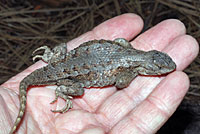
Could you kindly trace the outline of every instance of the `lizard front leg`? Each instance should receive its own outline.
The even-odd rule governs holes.
[[[116,78],[115,86],[118,88],[121,88],[119,89],[127,87],[131,82],[138,74],[133,72],[127,71],[123,72],[122,72],[117,75]]]
[[[37,55],[33,57],[33,61],[34,61],[38,58],[40,58],[44,61],[48,63],[52,63],[58,61],[59,61],[66,58],[67,54],[67,44],[65,43],[61,43],[61,44],[55,47],[51,50],[48,46],[43,46],[38,48],[34,51],[33,52],[33,56],[37,51],[41,50],[45,50],[43,55]]]
[[[114,41],[114,42],[119,43],[122,47],[127,48],[132,48],[133,50],[132,44],[131,46],[130,41],[129,43],[126,39],[122,38],[116,38]]]
[[[55,102],[58,98],[59,97],[65,100],[66,102],[65,106],[62,109],[58,110],[50,110],[53,112],[59,112],[64,113],[74,106],[72,104],[71,98],[72,99],[74,98],[71,96],[79,96],[83,95],[84,92],[83,85],[80,83],[72,81],[72,80],[65,79],[63,80],[59,80],[57,83],[58,86],[55,91],[56,97],[51,103],[51,104]]]

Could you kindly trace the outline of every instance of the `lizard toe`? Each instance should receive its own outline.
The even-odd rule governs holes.
[[[33,57],[33,61],[34,61],[38,58],[41,58],[43,61],[48,62],[50,61],[53,55],[53,53],[49,47],[47,46],[44,46],[40,47],[33,51],[32,55],[34,55],[37,51],[41,50],[45,50],[43,55],[36,55]]]

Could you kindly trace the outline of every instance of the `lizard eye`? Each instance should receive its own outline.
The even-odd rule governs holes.
[[[158,60],[160,59],[155,60],[154,58],[153,63],[153,64],[159,68],[161,68],[161,66],[163,66],[165,64],[163,60]]]
[[[153,55],[153,63],[161,68],[161,67],[165,67],[169,66],[169,61],[168,63],[169,59],[168,56],[166,54],[157,52]]]

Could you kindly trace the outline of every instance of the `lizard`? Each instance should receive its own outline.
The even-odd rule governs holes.
[[[32,58],[35,62],[35,59],[39,58],[48,63],[47,65],[34,71],[24,78],[20,83],[19,87],[19,91],[20,107],[18,115],[14,124],[11,130],[10,129],[10,134],[14,133],[18,127],[24,115],[26,106],[27,94],[27,87],[35,85],[57,85],[55,92],[55,99],[50,103],[54,103],[59,97],[65,100],[66,102],[65,106],[61,109],[57,110],[52,110],[52,112],[57,112],[64,113],[72,108],[72,101],[73,97],[78,96],[82,96],[84,93],[84,88],[97,87],[103,87],[107,86],[112,85],[120,89],[127,87],[136,76],[141,75],[160,75],[170,73],[176,69],[176,65],[172,58],[165,53],[156,50],[146,51],[138,50],[132,47],[130,43],[126,39],[122,38],[117,38],[112,41],[110,40],[93,40],[86,42],[82,44],[78,47],[68,52],[67,51],[67,43],[62,43],[52,49],[46,46],[38,47],[33,53],[34,55],[37,51],[44,50],[44,53],[41,55],[36,55]]]

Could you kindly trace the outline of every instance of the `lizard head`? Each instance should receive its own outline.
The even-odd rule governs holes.
[[[171,72],[176,69],[176,64],[174,62],[171,58],[171,57],[164,53],[154,50],[146,52],[145,56],[145,60],[144,61],[146,62],[141,63],[139,70],[138,68],[138,73],[144,75],[158,75],[165,74]]]

